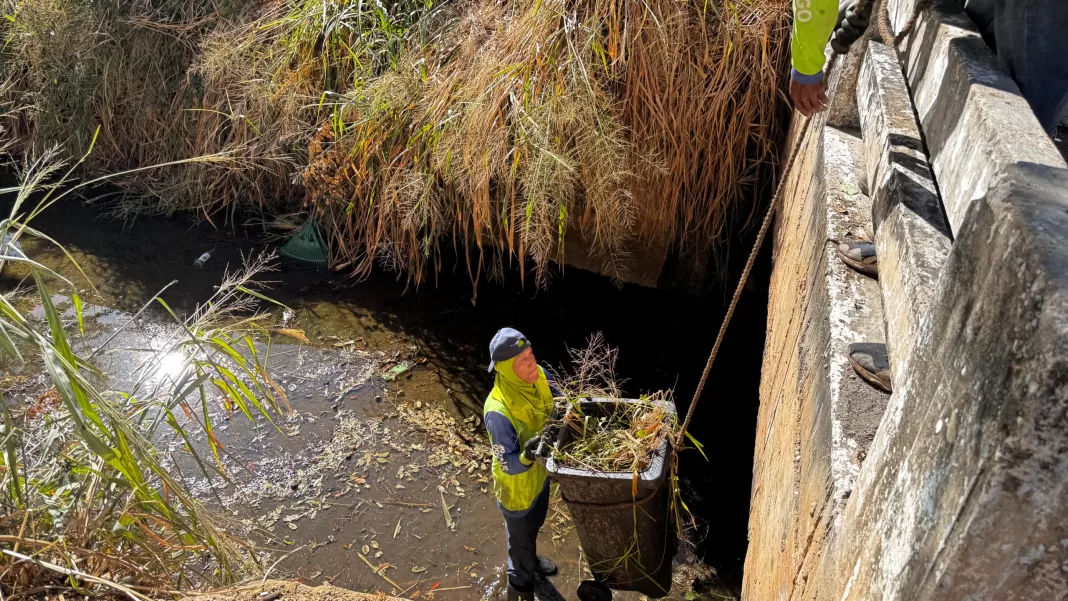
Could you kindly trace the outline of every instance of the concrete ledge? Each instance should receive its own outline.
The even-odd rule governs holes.
[[[1019,161],[1064,168],[1066,164],[1051,139],[1045,133],[1016,85],[1004,71],[963,10],[961,1],[935,0],[919,19],[913,32],[903,43],[902,58],[943,200],[948,221],[954,232],[959,229],[970,204],[984,195],[991,182],[1006,167]],[[888,0],[895,30],[899,30],[911,14],[916,0]]]
[[[857,376],[848,362],[847,347],[853,342],[881,342],[886,338],[881,292],[878,281],[854,271],[839,260],[832,246],[828,247],[824,279],[828,307],[827,320],[819,326],[830,330],[825,354],[827,395],[831,433],[832,518],[836,522],[843,504],[851,493],[868,447],[874,437],[889,395],[874,389]],[[824,129],[823,176],[827,236],[835,241],[850,236],[871,239],[870,217],[872,200],[859,191],[859,183],[865,176],[863,169],[864,144],[855,134],[828,127]]]
[[[818,571],[833,550],[837,527],[888,398],[861,381],[850,368],[844,351],[850,342],[881,340],[884,334],[879,283],[853,271],[840,262],[827,238],[839,239],[847,234],[870,236],[871,201],[861,192],[865,177],[862,142],[856,133],[825,127],[827,112],[814,119],[793,170],[786,175],[786,193],[775,226],[775,249],[767,339],[763,366],[750,525],[750,544],[746,559],[745,598],[764,599],[786,598],[820,582]],[[829,78],[832,91],[842,82],[839,69]]]
[[[882,426],[870,451],[875,460],[865,466],[844,522],[857,536],[842,551],[843,599],[911,599],[1035,600],[1068,598],[1068,245],[1068,171],[1035,165],[1011,167],[969,211],[938,285],[938,294],[917,346],[915,368],[897,383],[894,397],[903,397],[901,417],[893,427]]]
[[[893,51],[882,43],[871,41],[860,71],[857,93],[873,207],[872,219],[874,224],[884,311],[887,318],[887,340],[895,382],[907,370],[911,351],[919,334],[919,326],[926,314],[935,283],[951,244],[948,227],[942,215],[941,203],[929,169],[906,85]]]

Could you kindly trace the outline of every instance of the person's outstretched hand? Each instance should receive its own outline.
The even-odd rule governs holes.
[[[810,117],[816,113],[821,111],[826,107],[827,99],[824,85],[822,82],[811,84],[802,84],[791,78],[789,92],[792,99],[797,110],[807,117]]]

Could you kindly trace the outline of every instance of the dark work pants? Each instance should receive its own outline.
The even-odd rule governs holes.
[[[521,518],[504,513],[507,537],[508,553],[508,580],[512,587],[522,591],[531,591],[534,585],[536,574],[536,538],[546,518],[549,498],[549,487],[546,486],[528,511]]]
[[[965,0],[965,8],[988,44],[994,46],[1000,63],[1017,84],[1022,94],[1029,103],[1043,128],[1052,133],[1063,116],[1068,102],[1068,0]]]

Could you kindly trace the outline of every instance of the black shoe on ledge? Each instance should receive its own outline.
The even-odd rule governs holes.
[[[855,372],[864,380],[874,387],[888,393],[892,393],[892,386],[887,348],[884,343],[853,343],[848,346],[848,359]]]
[[[836,250],[841,260],[854,270],[874,278],[878,278],[878,260],[875,245],[869,241],[854,239],[846,237],[837,243]]]

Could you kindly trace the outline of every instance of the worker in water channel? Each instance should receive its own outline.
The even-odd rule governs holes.
[[[494,490],[505,520],[508,551],[508,580],[507,597],[509,601],[534,601],[533,590],[536,578],[554,575],[558,571],[552,560],[536,555],[536,540],[547,513],[549,497],[549,480],[543,457],[538,456],[541,434],[552,413],[554,396],[546,373],[537,363],[529,341],[523,334],[513,328],[502,328],[490,341],[490,372],[495,374],[495,383],[484,404],[484,421],[489,433],[493,457]]]

